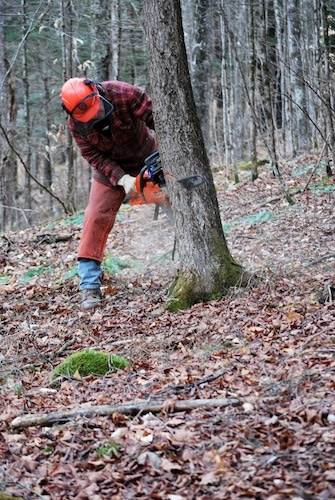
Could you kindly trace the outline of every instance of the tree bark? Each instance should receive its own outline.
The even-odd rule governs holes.
[[[192,92],[182,27],[180,0],[144,0],[144,23],[146,34],[149,63],[149,76],[155,112],[155,124],[164,171],[175,217],[176,234],[180,263],[180,268],[177,276],[170,289],[169,309],[174,310],[191,307],[195,303],[224,296],[230,287],[239,284],[244,269],[234,261],[228,249],[222,227],[214,183],[208,159],[205,150],[204,142]],[[187,190],[175,180],[199,173],[204,181],[201,186]]]

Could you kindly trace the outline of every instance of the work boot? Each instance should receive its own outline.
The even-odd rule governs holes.
[[[101,292],[99,288],[95,289],[85,289],[81,291],[81,299],[82,297],[81,307],[86,310],[89,309],[94,308],[102,304],[102,296]]]

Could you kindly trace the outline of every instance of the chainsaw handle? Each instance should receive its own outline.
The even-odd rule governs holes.
[[[159,151],[155,151],[155,152],[148,156],[145,160],[145,164],[148,166],[155,166],[160,162]]]

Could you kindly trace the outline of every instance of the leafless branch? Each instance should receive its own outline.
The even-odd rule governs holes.
[[[42,414],[28,414],[14,419],[11,424],[12,429],[20,429],[35,426],[49,426],[55,423],[64,423],[75,419],[81,417],[108,416],[117,413],[135,415],[141,411],[141,414],[150,412],[153,413],[158,413],[164,410],[166,407],[165,401],[154,403],[141,400],[127,403],[112,405],[106,405],[87,407],[75,408],[71,410],[46,413]],[[174,412],[189,411],[200,408],[209,408],[233,406],[240,406],[244,402],[235,398],[219,398],[217,399],[202,399],[179,401],[175,401],[172,408]]]

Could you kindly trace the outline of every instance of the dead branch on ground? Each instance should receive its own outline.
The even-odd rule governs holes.
[[[17,417],[11,422],[11,429],[20,429],[35,426],[49,426],[56,423],[65,423],[80,417],[110,416],[116,413],[135,415],[140,412],[141,414],[150,412],[153,413],[158,413],[164,410],[165,406],[165,401],[155,403],[144,401],[132,401],[134,402],[112,405],[103,405],[97,406],[76,408],[66,411],[61,411],[39,414],[29,414]],[[193,400],[175,401],[173,405],[173,411],[178,412],[189,411],[200,408],[209,408],[233,406],[243,405],[243,401],[236,398],[218,398],[216,399],[199,399]]]

